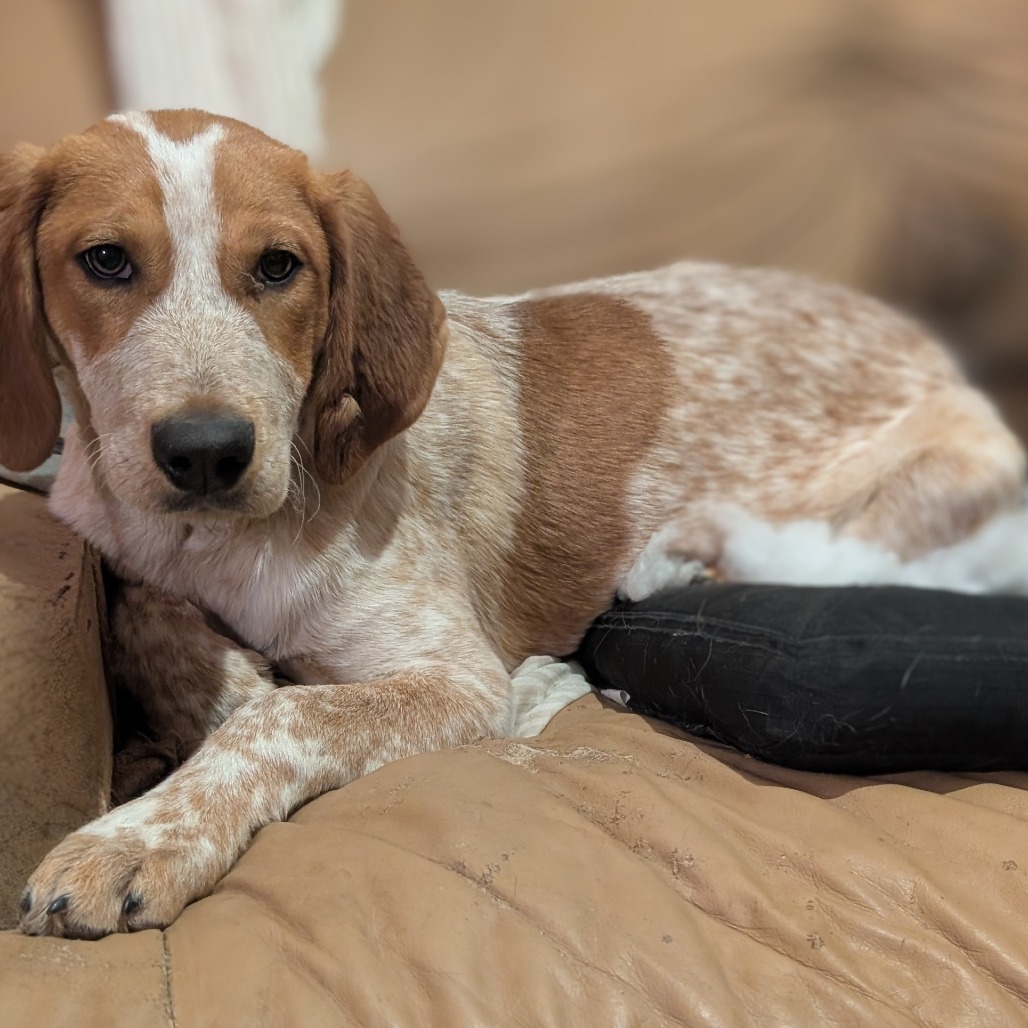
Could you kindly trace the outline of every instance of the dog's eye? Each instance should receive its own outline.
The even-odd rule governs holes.
[[[127,280],[131,277],[133,270],[125,250],[119,246],[112,244],[101,244],[88,249],[81,255],[81,259],[88,272],[96,279],[105,280]]]
[[[261,257],[258,266],[258,278],[267,283],[278,284],[287,281],[300,266],[299,260],[291,253],[285,250],[274,249],[265,252]]]

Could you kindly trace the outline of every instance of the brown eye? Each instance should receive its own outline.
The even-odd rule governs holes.
[[[258,266],[258,276],[262,281],[272,284],[279,284],[288,280],[300,266],[299,260],[291,253],[285,250],[275,249],[266,252],[261,256]]]
[[[126,253],[122,247],[112,244],[101,244],[87,249],[80,257],[88,273],[98,280],[127,280],[131,277],[133,270]]]

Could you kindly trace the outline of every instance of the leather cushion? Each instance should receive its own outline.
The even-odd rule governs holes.
[[[288,823],[268,826],[209,898],[194,903],[170,929],[91,943],[0,934],[0,1002],[5,1028],[40,1025],[419,1024],[615,1024],[973,1026],[1022,1023],[1028,996],[1028,776],[915,774],[876,780],[786,771],[587,697],[560,713],[538,739],[495,741],[400,761],[303,807]]]

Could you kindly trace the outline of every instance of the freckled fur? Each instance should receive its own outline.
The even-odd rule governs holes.
[[[935,342],[906,320],[865,298],[785,274],[690,264],[490,301],[430,291],[370,190],[352,175],[321,176],[298,154],[237,123],[190,111],[116,117],[46,152],[20,151],[0,164],[0,311],[0,393],[0,451],[0,458],[24,466],[46,455],[55,430],[47,347],[65,366],[78,410],[52,496],[53,509],[99,548],[130,583],[115,614],[116,673],[132,682],[152,717],[178,738],[207,734],[195,755],[161,785],[68,837],[32,874],[23,931],[86,936],[168,924],[188,902],[209,892],[260,826],[392,759],[512,730],[512,672],[534,653],[567,654],[617,590],[637,596],[721,561],[726,508],[778,525],[811,518],[906,556],[949,543],[1018,501],[1025,459],[1017,442]],[[194,406],[240,412],[255,421],[257,456],[223,505],[183,507],[149,455],[149,428],[160,416]],[[87,241],[91,203],[105,232],[125,240],[141,275],[130,290],[96,290],[74,260]],[[254,265],[267,247],[288,247],[303,264],[287,289],[260,285]],[[299,685],[273,689],[272,663]],[[49,903],[66,895],[67,910],[47,914]]]

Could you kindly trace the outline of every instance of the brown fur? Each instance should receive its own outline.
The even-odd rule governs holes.
[[[124,583],[112,601],[110,616],[110,642],[105,665],[112,683],[137,699],[145,715],[148,731],[182,753],[190,752],[240,705],[276,687],[266,659],[233,641],[211,625],[211,619],[189,601],[176,599],[147,585]],[[184,660],[183,649],[189,650]]]
[[[598,293],[523,301],[518,308],[522,339],[519,390],[536,401],[521,405],[526,482],[508,567],[503,574],[502,646],[514,660],[529,652],[565,654],[573,650],[588,624],[604,610],[651,526],[635,523],[627,506],[631,481],[654,446],[671,402],[674,368],[670,354],[645,314],[625,301]]]
[[[15,470],[29,470],[41,464],[50,454],[60,430],[60,402],[50,370],[49,333],[43,314],[34,259],[36,226],[52,184],[49,178],[38,169],[44,150],[26,146],[0,157],[0,348],[0,462]]]
[[[62,142],[45,157],[44,166],[51,170],[52,189],[38,229],[37,256],[47,318],[58,338],[74,338],[84,356],[93,357],[105,352],[122,339],[139,316],[166,288],[171,274],[168,232],[161,214],[161,193],[149,170],[142,143],[129,131],[113,126],[105,133],[96,132]],[[76,258],[92,246],[116,241],[128,251],[134,269],[135,288],[130,292],[116,286],[98,289]]]
[[[175,142],[185,142],[206,130],[213,124],[219,125],[240,137],[259,137],[263,142],[261,157],[266,160],[269,151],[275,148],[288,149],[283,145],[273,140],[257,130],[234,119],[209,113],[198,109],[172,109],[149,112],[152,122],[162,136]],[[109,123],[100,123],[100,128]]]
[[[270,345],[290,363],[299,378],[309,381],[314,358],[326,334],[332,256],[309,196],[311,171],[304,155],[226,119],[231,159],[218,159],[213,173],[216,196],[249,197],[248,203],[223,209],[219,269],[224,292],[237,300],[257,321]],[[293,253],[303,265],[287,288],[263,285],[253,275],[263,252],[279,248]],[[187,138],[185,125],[176,128]]]
[[[352,174],[342,173],[325,181],[318,203],[332,261],[332,295],[328,333],[320,356],[311,396],[315,408],[316,434],[314,454],[320,475],[330,482],[342,482],[360,468],[373,451],[414,422],[428,402],[445,352],[444,310],[399,239],[396,227],[384,212],[371,190]]]

